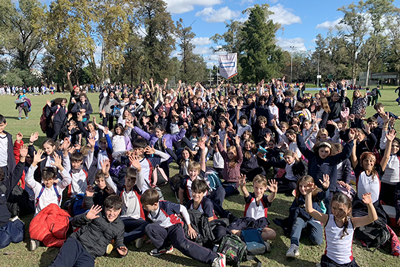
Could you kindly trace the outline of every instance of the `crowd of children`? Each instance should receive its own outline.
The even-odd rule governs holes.
[[[352,253],[353,232],[366,225],[372,225],[376,220],[389,224],[383,204],[396,207],[396,223],[400,226],[400,142],[394,130],[396,115],[385,111],[382,103],[375,103],[376,114],[367,118],[365,109],[368,103],[359,90],[354,90],[352,102],[347,97],[346,82],[332,83],[328,91],[322,90],[314,95],[308,94],[303,86],[296,92],[281,79],[272,79],[270,84],[259,83],[255,92],[250,92],[246,85],[226,85],[222,82],[217,88],[204,88],[199,82],[194,86],[179,84],[177,89],[167,88],[167,78],[164,86],[144,83],[135,89],[109,90],[105,89],[100,93],[98,105],[101,123],[90,117],[94,106],[78,86],[73,89],[69,103],[65,98],[48,101],[43,109],[47,122],[46,139],[34,149],[40,134],[32,132],[28,145],[24,145],[22,134],[18,133],[14,144],[11,135],[4,130],[7,124],[6,117],[0,116],[0,249],[24,239],[24,224],[19,218],[29,207],[34,216],[30,226],[30,249],[34,250],[42,243],[62,247],[51,266],[94,266],[95,258],[109,253],[115,248],[121,257],[127,255],[130,242],[139,248],[148,240],[156,247],[148,253],[155,256],[173,252],[174,247],[190,258],[215,266],[225,266],[226,255],[215,251],[225,235],[239,235],[246,229],[258,229],[269,252],[276,233],[267,216],[268,210],[279,192],[295,196],[287,219],[281,223],[290,239],[286,257],[299,257],[300,236],[306,229],[312,244],[319,245],[323,242],[325,231],[326,250],[321,259],[321,266],[357,266]],[[67,214],[68,222],[58,224],[56,233],[42,237],[47,225],[41,223],[45,209],[59,209],[46,220]],[[244,216],[238,218],[224,206],[224,199],[241,193],[244,197]],[[178,202],[164,200],[165,190],[168,182]],[[179,172],[172,177],[170,167],[171,162],[177,162]],[[15,203],[11,202],[12,197],[20,199]],[[353,180],[356,185],[356,190],[350,185]],[[250,183],[254,192],[247,191]]]

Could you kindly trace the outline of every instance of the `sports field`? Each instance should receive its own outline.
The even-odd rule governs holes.
[[[4,115],[7,119],[6,131],[10,132],[15,137],[16,133],[21,132],[24,136],[24,142],[28,142],[30,134],[37,131],[41,134],[37,145],[46,137],[40,130],[38,123],[42,108],[46,101],[58,97],[66,97],[69,101],[69,94],[57,94],[53,95],[35,96],[26,95],[32,102],[32,110],[29,114],[29,119],[18,120],[18,114],[14,102],[15,98],[11,96],[0,96],[0,114]],[[318,246],[311,246],[306,236],[301,239],[300,256],[296,259],[287,259],[285,255],[291,240],[284,236],[280,227],[272,223],[271,227],[278,233],[272,244],[272,252],[258,257],[262,262],[264,266],[315,266],[324,252],[325,244]],[[119,258],[114,251],[110,256],[98,258],[95,266],[147,266],[207,266],[186,257],[176,250],[171,254],[156,258],[146,254],[154,247],[149,243],[138,250],[133,245],[128,245],[129,253],[125,258]],[[39,247],[35,252],[28,251],[28,245],[29,237],[27,232],[24,242],[17,244],[12,244],[7,248],[0,250],[0,266],[48,266],[56,256],[58,249],[54,248]],[[371,252],[361,247],[359,241],[354,241],[353,254],[359,266],[381,267],[386,266],[400,266],[400,259],[382,250]],[[276,218],[285,218],[288,214],[288,210],[294,198],[279,194],[268,211],[268,217],[271,222]],[[398,96],[394,92],[395,87],[385,87],[381,92],[383,97],[379,100],[386,106],[385,110],[400,116],[400,109],[395,100]],[[237,216],[242,216],[244,209],[244,199],[240,196],[234,196],[225,200],[224,207]],[[89,94],[88,96],[95,112],[94,116],[98,117],[98,94]],[[167,200],[176,201],[172,195],[169,187],[165,185],[162,189]],[[32,216],[20,218],[26,223],[26,231]],[[375,113],[372,107],[367,107],[367,118]],[[171,176],[177,172],[176,164],[171,164]],[[246,262],[241,266],[251,266],[256,262]],[[400,121],[395,125],[398,132],[400,129]],[[351,99],[352,91],[349,91],[347,96]],[[252,192],[252,183],[247,188]],[[395,233],[399,234],[399,229],[395,229]]]

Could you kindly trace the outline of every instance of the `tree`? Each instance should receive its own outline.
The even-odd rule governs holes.
[[[166,3],[161,0],[139,0],[139,6],[136,13],[139,21],[145,29],[146,34],[143,41],[144,56],[143,63],[143,77],[148,78],[153,77],[157,81],[161,82],[164,78],[169,76],[168,66],[170,61],[170,55],[175,46],[175,42],[173,38],[176,29],[171,17],[170,13],[166,11]]]
[[[368,31],[368,27],[366,21],[366,16],[362,12],[362,7],[353,3],[347,6],[343,6],[337,10],[344,12],[344,16],[337,27],[339,31],[338,35],[343,38],[345,42],[345,46],[347,50],[350,55],[351,61],[351,71],[352,83],[356,84],[357,77],[360,61],[360,56],[361,48],[365,41],[365,37]]]
[[[87,10],[94,10],[90,0],[77,1],[63,0],[56,0],[50,4],[50,9],[42,13],[37,14],[44,18],[38,27],[43,34],[45,47],[48,53],[54,57],[54,68],[63,72],[65,77],[61,83],[65,83],[66,73],[72,69],[76,80],[79,81],[78,71],[84,64],[86,58],[95,52],[95,43],[92,36],[88,36],[87,32],[91,32],[91,24],[93,21],[91,16]]]
[[[39,52],[43,49],[43,45],[41,35],[34,27],[41,19],[35,11],[44,9],[39,0],[19,0],[17,8],[12,0],[4,0],[0,2],[0,28],[1,44],[3,47],[3,53],[7,54],[13,58],[13,63],[14,67],[19,68],[23,70],[30,69],[36,62]]]
[[[384,34],[385,26],[387,22],[392,20],[399,15],[393,4],[394,0],[367,0],[366,2],[360,1],[360,6],[364,12],[368,15],[372,25],[369,32],[369,37],[362,48],[363,53],[362,53],[366,60],[367,69],[366,82],[366,86],[368,86],[369,77],[369,73],[371,68],[371,63],[377,59],[378,55],[382,52],[382,48],[385,47],[388,40],[386,34]]]
[[[181,73],[180,77],[183,82],[193,81],[193,77],[195,74],[195,70],[193,70],[193,65],[191,64],[194,58],[193,50],[194,48],[192,41],[195,35],[192,31],[192,26],[186,27],[185,26],[181,17],[176,23],[176,33],[179,40],[179,46],[181,50],[180,54],[182,58],[182,66]]]
[[[280,75],[279,71],[282,67],[282,51],[275,45],[275,33],[279,28],[279,24],[274,24],[272,20],[268,19],[269,12],[267,4],[261,6],[257,5],[250,9],[249,10],[249,18],[245,23],[241,33],[243,40],[241,47],[240,47],[243,52],[243,56],[240,58],[240,62],[242,69],[241,77],[244,82],[257,82],[263,79],[268,79]]]

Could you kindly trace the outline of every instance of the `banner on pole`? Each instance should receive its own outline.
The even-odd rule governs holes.
[[[229,53],[231,54],[223,55],[219,55],[219,70],[220,76],[225,77],[223,78],[229,79],[237,75],[237,53]]]

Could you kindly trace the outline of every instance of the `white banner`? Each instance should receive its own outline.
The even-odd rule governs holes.
[[[237,75],[237,53],[230,53],[232,54],[223,55],[219,55],[219,70],[220,76],[225,77],[223,78],[229,79],[236,75]]]

